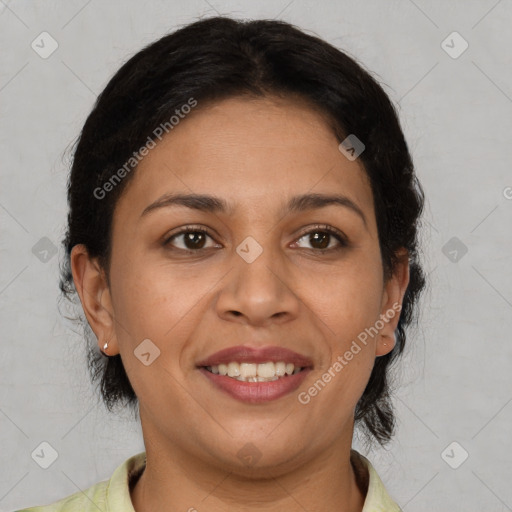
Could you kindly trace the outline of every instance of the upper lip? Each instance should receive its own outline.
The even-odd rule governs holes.
[[[221,350],[211,355],[205,359],[197,363],[197,367],[211,366],[233,362],[259,363],[272,362],[278,362],[293,363],[295,367],[311,367],[313,364],[311,359],[286,348],[277,346],[273,346],[254,348],[248,346],[240,345]]]

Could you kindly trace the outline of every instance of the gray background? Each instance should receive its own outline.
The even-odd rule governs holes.
[[[410,337],[407,352],[397,373],[398,390],[394,400],[399,420],[396,437],[387,449],[367,452],[389,491],[406,512],[447,511],[495,512],[512,510],[511,466],[512,372],[512,346],[509,328],[512,320],[512,178],[511,165],[512,101],[512,1],[345,1],[266,0],[261,2],[213,0],[161,1],[2,1],[0,7],[1,66],[0,70],[1,144],[2,164],[0,198],[1,242],[0,292],[2,357],[0,363],[0,511],[49,503],[110,477],[114,469],[129,456],[144,450],[139,424],[128,417],[108,415],[97,399],[88,380],[81,337],[71,332],[57,309],[58,258],[66,219],[66,163],[62,154],[77,135],[95,99],[117,68],[137,50],[180,25],[217,13],[250,18],[281,18],[320,36],[354,56],[375,74],[399,108],[400,116],[427,199],[423,236],[424,260],[431,284],[424,296],[419,329]],[[59,453],[56,462],[44,471],[30,455],[45,440]],[[50,49],[49,40],[40,41],[44,30],[58,42],[58,49],[45,60],[31,48],[33,41]],[[470,46],[461,54],[464,42],[454,35],[442,42],[456,30]],[[56,245],[58,254],[43,251]]]

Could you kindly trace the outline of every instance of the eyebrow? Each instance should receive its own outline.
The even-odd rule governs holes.
[[[232,214],[233,208],[224,200],[214,196],[202,194],[165,194],[145,208],[140,216],[142,217],[155,210],[166,207],[181,206],[205,212]],[[360,217],[366,227],[368,227],[366,218],[362,210],[353,200],[346,196],[342,195],[330,195],[310,193],[292,197],[284,208],[283,213],[299,212],[326,207],[330,205],[337,205],[350,209]]]

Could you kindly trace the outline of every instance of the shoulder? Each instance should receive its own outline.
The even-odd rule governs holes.
[[[85,512],[102,510],[106,510],[105,504],[106,502],[106,490],[108,481],[104,481],[96,484],[83,491],[79,491],[48,505],[36,506],[17,511],[18,512],[76,512],[81,511]]]
[[[134,477],[138,476],[145,466],[145,451],[131,457],[118,466],[110,479],[95,484],[84,491],[79,491],[53,503],[45,505],[26,508],[14,512],[98,512],[98,510],[106,512],[135,512],[132,505],[130,495],[130,482]]]
[[[369,460],[357,451],[353,449],[351,451],[351,460],[355,470],[358,482],[366,491],[366,496],[362,512],[402,512],[402,510],[396,502],[391,498],[377,472]]]

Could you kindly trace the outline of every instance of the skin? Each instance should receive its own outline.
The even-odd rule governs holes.
[[[98,261],[89,258],[85,247],[78,245],[71,251],[73,277],[88,321],[97,336],[100,349],[108,339],[108,355],[120,354],[138,399],[147,459],[146,469],[130,495],[136,512],[202,510],[286,511],[327,510],[361,511],[365,496],[357,487],[350,459],[355,407],[364,390],[376,358],[391,351],[399,315],[395,315],[307,405],[300,404],[296,396],[317,381],[362,332],[402,300],[409,280],[409,266],[405,250],[392,277],[384,283],[372,192],[361,162],[348,160],[338,149],[339,143],[323,116],[301,102],[267,97],[263,99],[232,98],[194,110],[143,159],[114,212],[110,289]],[[244,343],[253,347],[279,345],[311,357],[315,367],[297,391],[265,404],[245,404],[216,389],[196,368],[196,362],[222,349]],[[140,217],[145,207],[169,192],[210,194],[226,200],[233,209],[227,213],[202,212],[182,206],[160,208]],[[347,195],[363,212],[367,224],[351,209],[337,205],[288,214],[280,210],[292,196],[311,193]],[[345,233],[350,246],[321,253],[321,244],[302,232],[325,233],[314,224],[327,224]],[[200,225],[210,232],[199,252],[180,235],[165,247],[163,240],[187,225]],[[136,347],[147,337],[160,349],[160,356],[147,367],[133,354]],[[263,253],[251,264],[240,257],[235,249],[249,235],[261,245]],[[252,468],[236,454],[249,442],[260,452],[260,458]],[[341,244],[331,235],[325,245],[338,248]]]

